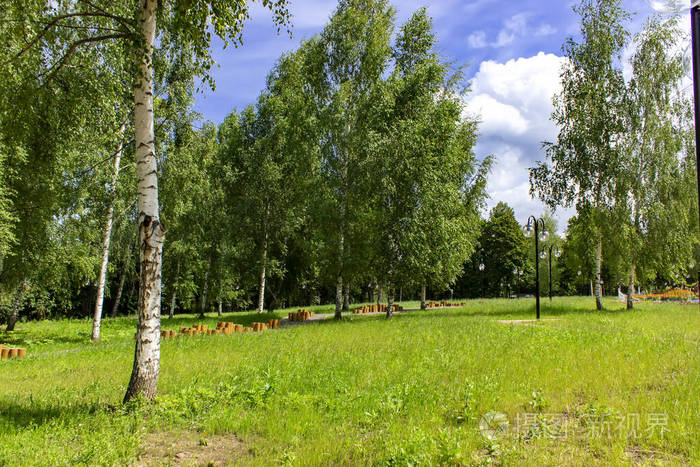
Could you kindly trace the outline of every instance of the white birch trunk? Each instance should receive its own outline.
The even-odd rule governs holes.
[[[343,307],[343,311],[349,311],[350,307],[350,287],[347,281],[344,285],[344,290]]]
[[[334,319],[342,319],[343,290],[343,274],[344,252],[344,220],[341,224],[338,252],[338,270],[336,280],[335,312]]]
[[[268,202],[265,208],[265,215],[263,223],[263,240],[261,258],[261,265],[259,281],[259,293],[257,311],[261,315],[264,310],[265,288],[266,278],[266,264],[268,249],[268,238],[269,234],[268,229],[270,207]]]
[[[421,287],[421,301],[420,308],[421,310],[425,310],[426,308],[426,286],[423,284]]]
[[[200,301],[200,318],[204,318],[207,304],[207,296],[208,292],[209,280],[212,258],[210,252],[207,263],[207,268],[205,273],[205,277],[202,294]]]
[[[221,317],[222,315],[222,302],[223,301],[219,300],[218,305],[218,317]]]
[[[169,310],[169,319],[173,319],[176,304],[177,294],[177,282],[179,278],[180,270],[180,266],[181,264],[179,260],[178,260],[176,268],[176,273],[174,282],[173,287],[173,293],[171,298],[171,302]]]
[[[393,313],[394,293],[394,289],[393,287],[389,287],[389,291],[387,295],[387,303],[386,318],[389,319],[393,317]]]
[[[12,314],[10,315],[5,332],[13,331],[18,320],[19,309],[21,305],[22,291],[22,284],[16,288]]]
[[[603,310],[602,295],[602,290],[601,286],[602,278],[601,274],[602,268],[602,236],[599,235],[597,245],[595,261],[595,276],[594,291],[596,302],[596,306],[597,310]]]
[[[125,262],[121,275],[117,292],[116,298],[112,308],[111,315],[112,318],[116,317],[122,294],[125,282],[126,276],[127,263]]]
[[[257,310],[258,314],[262,314],[264,310],[265,289],[266,277],[266,266],[268,243],[268,236],[267,227],[265,227],[264,235],[261,258],[261,262],[259,282],[259,292]]]
[[[628,284],[627,297],[626,310],[633,310],[634,306],[633,302],[633,298],[635,286],[635,275],[636,267],[633,261],[630,266],[629,282]]]
[[[160,328],[162,248],[165,231],[159,218],[157,165],[155,156],[154,133],[153,85],[152,55],[155,38],[157,0],[140,0],[139,25],[144,47],[142,53],[135,54],[138,73],[134,94],[134,105],[135,157],[138,182],[138,211],[140,263],[138,301],[137,315],[138,319],[133,370],[125,396],[125,402],[139,396],[149,399],[156,397],[160,364]]]
[[[120,141],[114,157],[114,167],[108,195],[109,201],[102,245],[102,258],[98,281],[98,285],[94,313],[91,339],[95,342],[100,341],[100,330],[103,307],[104,295],[109,257],[109,252],[113,220],[114,206],[116,195],[116,186],[118,181],[123,145],[123,135],[125,128],[125,124],[122,124],[119,130]]]
[[[2,303],[2,275],[4,268],[4,256],[0,256],[0,303]]]

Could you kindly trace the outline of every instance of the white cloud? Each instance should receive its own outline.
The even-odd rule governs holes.
[[[480,136],[476,149],[479,155],[493,154],[496,158],[495,165],[489,178],[490,207],[501,201],[505,201],[514,208],[517,218],[523,222],[530,214],[538,214],[544,212],[544,205],[538,200],[531,199],[529,193],[529,168],[535,165],[535,161],[545,159],[541,146],[542,141],[556,139],[557,128],[550,120],[553,96],[560,90],[559,74],[565,58],[541,52],[535,56],[510,60],[505,63],[490,61],[482,62],[477,73],[471,81],[472,92],[467,96],[467,112],[481,117]],[[562,218],[562,227],[571,214],[570,210],[556,213]]]
[[[503,48],[513,44],[516,40],[530,36],[542,37],[551,35],[556,33],[556,29],[548,24],[542,24],[538,26],[531,26],[528,22],[529,13],[518,13],[508,18],[503,22],[503,26],[497,33],[495,40],[489,41],[484,30],[479,30],[469,35],[467,40],[468,44],[471,48],[483,48],[488,47],[499,48]]]
[[[473,33],[468,36],[468,43],[470,47],[475,48],[484,48],[488,46],[487,40],[486,39],[486,35],[484,31],[478,31]]]
[[[552,35],[556,33],[558,31],[554,27],[548,24],[544,24],[535,30],[534,35],[539,37]]]
[[[482,122],[480,128],[481,134],[509,134],[517,136],[523,135],[528,129],[528,122],[522,115],[519,109],[511,105],[500,102],[488,94],[479,94],[470,100],[470,111],[480,115]]]

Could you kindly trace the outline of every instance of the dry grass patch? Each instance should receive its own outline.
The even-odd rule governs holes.
[[[142,445],[142,453],[135,465],[142,466],[180,465],[195,466],[221,466],[239,463],[252,454],[251,450],[235,434],[219,435],[214,436],[194,431],[167,431],[149,434]]]

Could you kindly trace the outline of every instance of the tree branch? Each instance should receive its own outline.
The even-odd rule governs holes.
[[[48,83],[65,64],[79,46],[95,42],[99,42],[111,39],[127,38],[129,34],[123,33],[113,34],[92,37],[79,40],[73,43],[62,57],[44,73],[41,74],[44,75],[49,74],[43,85]]]
[[[127,27],[130,32],[133,25],[128,19],[106,13],[92,12],[77,12],[57,16],[46,24],[42,31],[19,52],[14,56],[15,60],[25,53],[30,49],[54,26],[60,21],[64,19],[76,17],[104,17],[112,19]],[[126,38],[126,33],[122,33],[123,34]]]

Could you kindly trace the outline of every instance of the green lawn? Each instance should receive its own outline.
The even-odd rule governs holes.
[[[101,344],[89,344],[90,321],[23,323],[10,337],[0,334],[0,343],[26,343],[30,359],[0,362],[0,465],[42,464],[47,465],[103,464],[156,463],[204,463],[226,459],[237,465],[365,465],[450,464],[559,465],[700,464],[700,314],[696,306],[647,304],[627,313],[619,302],[607,301],[608,312],[592,312],[592,298],[543,300],[543,318],[556,318],[534,326],[503,324],[495,320],[532,318],[535,300],[474,300],[464,308],[399,314],[391,322],[379,317],[352,316],[339,323],[332,321],[253,334],[185,338],[163,341],[158,401],[122,407],[121,403],[132,366],[134,322],[130,319],[106,320]],[[478,426],[483,416],[491,411],[505,414],[511,424],[503,433],[483,433]],[[163,328],[174,329],[197,322],[216,326],[216,315],[202,321],[191,315],[163,321]],[[225,315],[225,320],[246,323],[259,320],[256,314]],[[316,312],[330,311],[331,307],[317,307]]]

